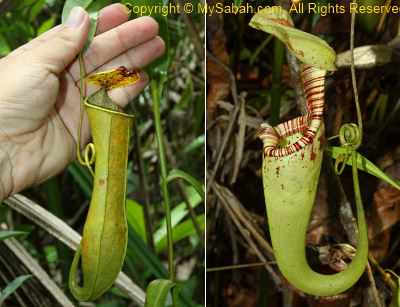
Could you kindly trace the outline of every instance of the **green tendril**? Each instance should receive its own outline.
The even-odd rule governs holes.
[[[83,158],[82,160],[81,153],[81,136],[82,124],[83,116],[84,104],[85,90],[83,76],[84,72],[82,71],[84,70],[83,65],[82,53],[79,53],[78,58],[79,62],[80,76],[80,109],[79,118],[78,133],[76,143],[76,152],[77,158],[80,164],[82,165],[86,165],[86,164]]]

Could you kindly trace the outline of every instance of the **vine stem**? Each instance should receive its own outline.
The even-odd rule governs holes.
[[[354,42],[355,20],[355,12],[353,9],[351,17],[350,42],[350,46],[351,62],[351,71],[352,83],[354,95],[354,99],[356,107],[357,117],[358,121],[358,125],[359,135],[360,135],[358,144],[355,149],[357,149],[361,143],[362,141],[363,131],[362,118],[358,94],[356,79],[354,63]],[[357,3],[357,0],[353,0],[352,3]]]
[[[161,122],[159,102],[159,92],[157,84],[155,81],[151,81],[150,85],[151,89],[153,103],[154,121],[155,128],[157,141],[158,145],[159,159],[159,163],[161,176],[161,187],[165,209],[166,220],[167,234],[167,243],[168,255],[169,271],[170,279],[174,281],[175,270],[174,269],[174,256],[172,236],[171,213],[170,199],[169,195],[167,178],[168,174],[165,150],[163,139],[163,134]]]
[[[79,65],[80,73],[80,105],[79,118],[78,133],[76,143],[76,152],[77,158],[79,162],[81,165],[85,165],[85,163],[82,158],[81,155],[81,134],[83,115],[84,103],[85,93],[85,89],[83,76],[84,72],[84,67],[82,55],[81,51],[78,56]]]

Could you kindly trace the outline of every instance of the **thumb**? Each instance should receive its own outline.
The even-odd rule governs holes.
[[[64,71],[69,64],[75,59],[85,44],[90,26],[90,21],[88,15],[85,10],[80,7],[74,7],[71,11],[65,23],[59,27],[61,28],[59,32],[32,50],[32,58],[39,62],[51,72],[58,74]]]

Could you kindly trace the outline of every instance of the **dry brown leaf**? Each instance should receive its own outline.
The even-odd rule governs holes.
[[[387,188],[383,188],[376,191],[373,196],[372,206],[368,210],[367,217],[369,239],[370,241],[370,254],[379,262],[385,258],[390,240],[391,227],[400,220],[400,191],[393,187],[389,187]]]
[[[255,291],[256,286],[254,289],[249,289],[238,287],[234,284],[232,283],[227,287],[226,292],[226,297],[227,307],[241,307],[245,306],[248,307],[257,306],[258,302],[258,298]]]
[[[226,100],[229,94],[230,88],[230,77],[229,72],[213,59],[208,56],[207,59],[207,84],[208,88],[207,93],[207,118],[213,121],[216,117],[216,102],[220,100]],[[222,14],[212,14],[211,16],[207,16],[207,47],[214,57],[223,64],[229,64],[229,55],[226,49],[226,39],[223,27],[224,23]],[[214,1],[210,1],[208,5],[214,5]]]

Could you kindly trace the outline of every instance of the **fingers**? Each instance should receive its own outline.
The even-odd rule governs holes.
[[[96,31],[96,35],[99,35],[112,29],[124,23],[129,20],[129,14],[124,12],[124,7],[121,3],[117,3],[108,6],[100,11],[99,18]]]
[[[127,22],[117,27],[95,37],[92,43],[86,52],[85,52],[83,60],[85,65],[86,75],[91,73],[102,66],[109,61],[125,52],[154,38],[158,32],[158,25],[153,18],[145,16]],[[76,82],[79,78],[79,63],[76,62],[70,67],[69,71]]]
[[[121,66],[124,66],[129,69],[136,69],[143,68],[163,54],[165,48],[164,41],[158,36],[147,42],[129,50],[123,54],[113,59],[92,73],[94,73],[111,69]],[[109,91],[109,96],[122,108],[137,96],[143,88],[147,85],[148,77],[142,70],[140,73],[140,81],[130,86],[116,89]],[[96,86],[87,85],[86,92],[87,96],[89,96],[100,89]],[[79,81],[77,83],[78,86]]]
[[[129,14],[124,12],[124,8],[122,4],[116,3],[118,4],[113,4],[106,7],[99,12],[99,17],[97,26],[96,35],[98,35],[107,31],[126,22],[129,18]],[[16,49],[7,56],[14,56],[23,52],[31,49],[54,37],[63,29],[63,25],[59,25],[55,27],[35,38],[26,44]]]
[[[142,71],[140,73],[140,81],[136,83],[129,86],[124,87],[111,90],[108,92],[108,96],[121,108],[123,108],[136,97],[140,94],[143,89],[147,86],[148,82],[148,77],[146,73]]]
[[[128,50],[124,53],[114,58],[103,65],[94,71],[93,73],[121,66],[121,65],[125,66],[130,69],[138,69],[143,68],[158,58],[164,53],[165,47],[164,41],[158,36],[157,36],[152,39],[134,48]]]

